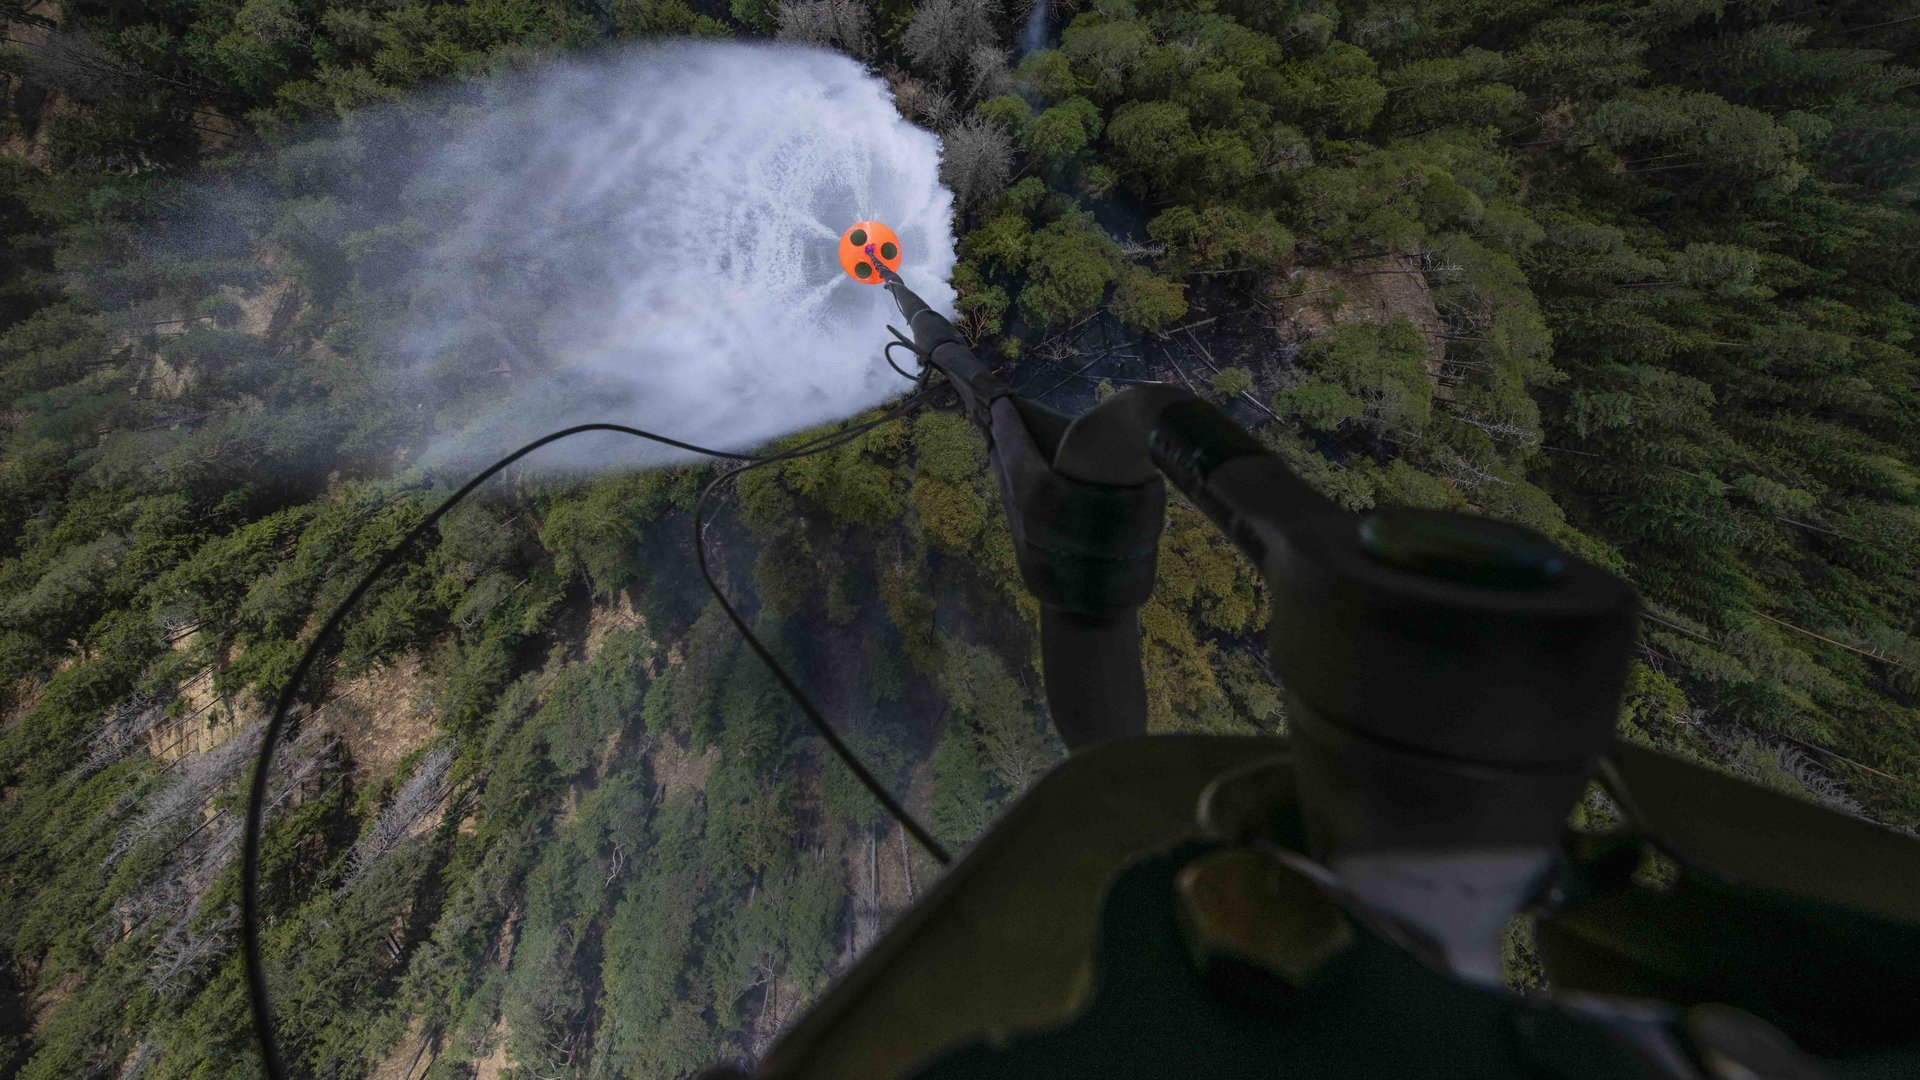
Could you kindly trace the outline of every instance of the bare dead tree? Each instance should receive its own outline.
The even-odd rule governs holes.
[[[1409,23],[1414,17],[1409,10],[1389,9],[1378,13],[1370,13],[1354,21],[1346,32],[1357,43],[1368,44],[1377,39],[1389,37]]]
[[[105,769],[122,760],[138,746],[164,717],[165,703],[146,691],[137,691],[116,704],[106,720],[94,734],[89,754],[82,767],[83,775],[91,775]]]
[[[1264,175],[1291,173],[1313,166],[1315,161],[1311,146],[1304,137],[1291,131],[1280,130],[1268,133],[1256,147],[1257,160],[1260,173]]]
[[[1040,358],[1049,363],[1062,364],[1080,356],[1081,352],[1073,338],[1067,334],[1057,334],[1043,341],[1036,351]]]
[[[385,856],[392,852],[444,797],[444,781],[453,757],[452,747],[443,745],[429,752],[422,760],[412,776],[404,783],[349,853],[346,873],[338,891],[347,892],[364,880]]]
[[[625,854],[623,845],[617,839],[613,843],[610,855],[608,873],[602,885],[609,887],[619,878],[625,868]]]
[[[1517,446],[1529,451],[1537,448],[1541,440],[1538,430],[1509,415],[1493,417],[1482,417],[1458,410],[1447,410],[1446,415],[1458,422],[1482,431],[1495,441]]]
[[[900,844],[900,849],[906,885],[908,900],[912,901],[915,895],[916,890],[912,872],[910,853],[906,845],[906,832],[902,828],[897,834]]]
[[[196,986],[213,965],[232,948],[232,935],[237,926],[237,910],[231,906],[219,919],[203,922],[191,914],[174,922],[156,943],[149,960],[146,983],[156,993],[166,994]]]
[[[1865,809],[1848,791],[1845,787],[1810,756],[1793,746],[1782,744],[1773,748],[1781,770],[1807,791],[1818,803],[1830,809],[1857,817],[1865,815]]]
[[[1420,271],[1429,277],[1430,283],[1436,285],[1457,283],[1465,279],[1465,267],[1431,251],[1422,251],[1416,255]]]
[[[78,101],[95,101],[111,97],[137,95],[162,85],[188,91],[198,98],[228,97],[210,87],[156,73],[116,57],[80,31],[66,26],[54,26],[45,20],[31,20],[48,31],[36,38],[0,36],[0,44],[15,46],[19,73],[34,83],[55,89]],[[4,20],[20,24],[21,20],[9,14]]]
[[[6,23],[50,29],[58,27],[58,22],[33,10],[39,6],[36,0],[0,0],[0,23]]]
[[[954,193],[957,204],[964,209],[979,205],[1004,190],[1011,175],[1013,148],[1011,136],[998,124],[981,116],[973,115],[947,130],[942,141],[941,179]]]
[[[777,37],[782,40],[834,48],[854,56],[863,58],[872,55],[871,10],[862,0],[786,0],[779,7]]]
[[[101,931],[103,943],[124,940],[155,919],[195,918],[198,904],[237,855],[243,831],[243,814],[222,809],[207,817],[164,851],[148,878],[113,907]],[[207,753],[185,760],[186,765],[160,794],[151,799],[141,817],[120,833],[107,865],[113,865],[173,822],[185,820],[205,809],[206,799],[242,774],[258,745],[258,727]],[[296,738],[275,766],[276,785],[269,791],[265,809],[269,814],[336,761],[337,740],[331,733],[309,729]]]
[[[1490,372],[1495,369],[1492,361],[1481,359],[1469,359],[1454,355],[1448,355],[1442,359],[1443,375],[1447,372],[1457,373],[1452,377],[1464,379],[1466,372]]]
[[[1696,707],[1688,717],[1671,717],[1691,726],[1705,737],[1714,748],[1716,757],[1750,780],[1768,784],[1768,766],[1773,765],[1785,778],[1805,792],[1808,798],[1829,809],[1869,821],[1864,808],[1822,764],[1793,743],[1753,735],[1739,728],[1718,726],[1713,723],[1707,710]]]
[[[176,875],[162,873],[157,875],[115,903],[108,924],[102,927],[97,939],[104,946],[121,940],[159,916],[172,918],[187,910],[193,900],[185,883]]]
[[[159,1057],[159,1049],[156,1044],[143,1040],[138,1044],[123,1064],[117,1075],[117,1080],[138,1080],[148,1072]]]
[[[118,60],[82,33],[66,27],[54,27],[36,40],[10,39],[6,43],[15,47],[20,74],[33,83],[59,91],[79,101],[94,101],[135,92],[151,80],[146,74]]]
[[[903,77],[895,82],[893,88],[895,104],[905,117],[932,130],[943,130],[954,122],[955,106],[952,94],[921,81]]]
[[[996,43],[977,45],[966,59],[968,83],[966,97],[970,100],[979,100],[1014,93],[1015,86],[1006,54]]]
[[[275,763],[276,783],[268,792],[262,812],[270,815],[327,769],[334,761],[332,751],[337,748],[337,740],[330,734],[303,733],[302,739],[294,744],[285,761]],[[221,811],[207,823],[202,841],[189,853],[192,860],[184,872],[197,898],[212,887],[214,880],[238,854],[243,831],[243,815]],[[342,781],[337,776],[329,787]]]
[[[978,47],[992,43],[996,38],[994,23],[1000,12],[1000,0],[925,0],[918,8],[901,39],[901,46],[915,66],[943,86],[949,85]]]
[[[1451,450],[1443,450],[1439,456],[1440,475],[1469,490],[1475,489],[1488,483],[1507,483],[1488,469]]]
[[[261,729],[256,726],[233,737],[214,749],[185,759],[173,770],[165,786],[148,799],[141,813],[123,829],[110,850],[108,862],[112,865],[167,828],[196,814],[213,794],[237,778],[248,764],[259,744]]]

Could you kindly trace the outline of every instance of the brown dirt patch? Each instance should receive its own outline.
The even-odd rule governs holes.
[[[801,986],[790,981],[784,971],[775,974],[773,979],[764,989],[757,1009],[751,1010],[743,1036],[748,1061],[758,1061],[764,1057],[788,1023],[813,1002],[815,988]]]
[[[841,846],[840,854],[848,889],[848,935],[837,950],[837,966],[849,965],[875,941],[891,923],[899,895],[889,896],[887,886],[890,877],[883,867],[891,861],[881,857],[886,853],[879,834],[870,829],[856,829],[846,836]]]
[[[513,1064],[509,1055],[509,1033],[505,1018],[502,1014],[495,1021],[481,1048],[487,1051],[487,1056],[473,1062],[473,1080],[497,1080],[509,1074]],[[515,906],[504,921],[495,945],[495,962],[503,971],[510,965],[517,943],[517,930],[524,913],[522,908]]]
[[[247,698],[217,695],[213,689],[217,667],[211,666],[180,683],[176,690],[177,707],[174,717],[157,724],[147,736],[149,754],[164,761],[206,752],[216,748],[261,717],[261,710]]]
[[[851,917],[850,941],[842,941],[837,951],[840,964],[848,964],[887,931],[909,904],[908,864],[902,857],[912,858],[912,840],[902,849],[903,831],[893,823],[880,830],[855,829],[843,842],[840,854],[848,886],[848,900]],[[912,866],[913,896],[924,890],[929,879],[918,864]]]
[[[703,791],[708,776],[720,755],[720,748],[716,745],[709,746],[704,752],[695,755],[689,747],[682,746],[672,737],[661,738],[649,755],[649,763],[655,780],[663,790],[663,798],[672,798],[696,791]]]
[[[419,1080],[431,1066],[435,1056],[425,1035],[421,1019],[416,1017],[410,1023],[401,1039],[384,1058],[373,1066],[366,1080]]]
[[[243,126],[240,122],[209,106],[201,105],[196,112],[196,131],[202,151],[214,151],[224,149],[233,144]]]
[[[491,1051],[487,1057],[474,1062],[474,1080],[497,1080],[506,1075],[511,1066],[508,1051],[508,1033],[505,1019],[503,1015],[497,1021],[486,1039]]]
[[[188,715],[212,708],[217,698],[213,688],[218,665],[209,664],[208,668],[182,681],[176,688],[176,699]]]
[[[4,709],[0,709],[0,731],[10,728],[31,713],[44,695],[44,682],[31,676],[18,679],[4,696]]]
[[[148,386],[153,395],[163,398],[172,399],[182,396],[192,385],[192,371],[184,367],[175,367],[162,357],[155,356],[152,361],[153,368],[148,380]]]
[[[225,286],[220,290],[238,305],[242,315],[234,328],[238,332],[261,338],[273,345],[302,306],[303,298],[296,285],[291,280],[276,280],[250,291],[234,286]]]
[[[629,596],[625,591],[620,591],[611,604],[595,605],[589,615],[584,638],[584,655],[586,660],[590,661],[597,657],[608,635],[616,631],[644,630],[644,621],[635,609]]]
[[[833,972],[842,971],[893,925],[894,921],[937,880],[942,871],[897,824],[889,822],[869,839],[869,830],[853,830],[840,841],[837,851],[846,881],[850,918],[849,931],[836,944]],[[907,806],[923,808],[930,802],[932,778],[931,762],[922,762],[912,773],[902,797]],[[837,762],[828,761],[824,767],[839,767]]]
[[[1303,336],[1319,336],[1344,323],[1363,322],[1382,324],[1403,315],[1428,337],[1426,368],[1437,394],[1450,397],[1451,388],[1440,386],[1439,377],[1445,352],[1444,327],[1417,259],[1406,255],[1389,254],[1348,260],[1327,266],[1300,268],[1289,280],[1276,282],[1272,299]]]
[[[583,789],[577,784],[569,788],[562,801],[558,812],[553,819],[552,828],[557,831],[571,825],[577,820]]]
[[[495,962],[503,969],[509,965],[516,947],[518,925],[525,912],[516,905],[508,914],[501,927],[495,946]]]
[[[384,668],[340,683],[327,707],[326,724],[345,742],[354,763],[356,782],[390,776],[400,761],[427,743],[435,734],[432,703],[420,657],[411,654]]]
[[[49,169],[48,134],[51,120],[81,112],[81,106],[62,91],[15,78],[9,81],[12,85],[0,85],[0,112],[21,122],[16,130],[0,141],[0,154],[25,160],[37,169]],[[7,44],[18,47],[29,55],[43,48],[53,30],[29,21],[0,20],[0,26],[4,26]],[[61,4],[46,2],[28,2],[23,13],[60,24],[64,22]]]
[[[70,972],[60,976],[48,990],[35,996],[32,1002],[30,1032],[36,1036],[40,1033],[55,1011],[81,983],[83,977],[78,973]]]

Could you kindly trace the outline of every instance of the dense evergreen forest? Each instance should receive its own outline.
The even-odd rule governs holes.
[[[1011,381],[1079,406],[1133,378],[1179,382],[1219,400],[1340,503],[1453,506],[1524,522],[1633,581],[1650,609],[1620,731],[1898,829],[1920,823],[1920,7],[1909,0],[1061,0],[1040,13],[988,0],[171,0],[0,0],[0,918],[0,1079],[257,1077],[236,943],[238,812],[261,718],[321,617],[458,479],[412,465],[420,446],[507,392],[484,354],[397,367],[379,349],[396,307],[432,290],[389,257],[419,231],[361,185],[355,115],[423,88],[656,35],[791,39],[851,53],[889,83],[903,115],[940,134],[957,206],[961,322]],[[457,513],[351,619],[271,780],[266,933],[284,1037],[300,1068],[322,1077],[679,1077],[722,1057],[750,1057],[936,873],[819,746],[698,584],[685,516],[706,465],[570,479],[518,474]],[[884,778],[956,845],[1059,756],[1041,705],[1033,603],[1021,592],[978,435],[950,413],[881,426],[840,449],[745,475],[708,537],[730,589]],[[1143,627],[1156,730],[1283,730],[1281,695],[1260,658],[1264,586],[1196,511],[1175,501]],[[177,235],[193,183],[242,169],[259,178],[244,244],[194,244]]]

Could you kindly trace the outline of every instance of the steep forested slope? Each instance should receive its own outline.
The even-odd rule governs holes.
[[[233,940],[238,794],[260,709],[353,578],[459,480],[410,467],[423,444],[516,390],[487,354],[407,359],[382,353],[397,308],[432,288],[390,257],[427,229],[362,180],[364,108],[571,49],[655,34],[776,35],[850,51],[888,79],[905,114],[943,133],[959,217],[964,327],[1020,386],[1075,405],[1128,379],[1172,379],[1218,397],[1342,503],[1461,506],[1526,522],[1632,579],[1652,609],[1622,731],[1900,826],[1920,821],[1920,448],[1919,16],[1911,3],[1142,1],[1054,5],[1044,49],[1014,51],[1027,14],[980,0],[498,0],[476,3],[185,0],[148,6],[5,1],[0,140],[0,670],[0,1076],[256,1076]],[[456,515],[351,621],[277,774],[267,857],[269,944],[289,1047],[317,1075],[490,1075],[675,1076],[722,1055],[751,1053],[930,873],[818,747],[697,584],[684,516],[705,471],[691,466],[582,481],[523,474]],[[838,451],[747,474],[710,537],[730,587],[888,782],[958,843],[1059,753],[1043,725],[1031,622],[974,433],[949,413],[881,427]],[[1265,604],[1254,574],[1192,509],[1174,504],[1144,628],[1156,729],[1274,728],[1284,721],[1257,649]],[[194,186],[249,176],[233,228],[196,228]]]

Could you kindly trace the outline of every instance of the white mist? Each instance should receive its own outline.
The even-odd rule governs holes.
[[[884,289],[849,280],[835,261],[839,235],[857,219],[886,221],[900,235],[905,280],[935,309],[952,314],[952,195],[938,182],[938,140],[899,117],[883,83],[843,55],[797,45],[680,43],[554,66],[488,82],[442,144],[396,157],[396,182],[422,218],[445,222],[424,239],[415,294],[394,346],[439,370],[490,371],[512,389],[486,413],[442,422],[433,458],[466,462],[570,424],[609,420],[735,451],[875,405],[907,387],[880,359],[894,305]],[[593,435],[541,455],[576,467],[664,460],[682,455]]]

